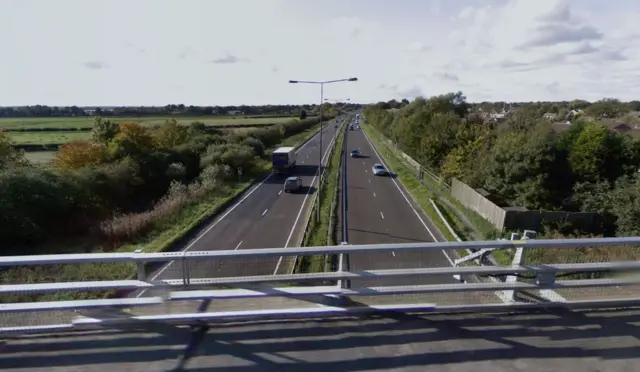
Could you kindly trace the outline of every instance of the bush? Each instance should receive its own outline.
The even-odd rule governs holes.
[[[227,184],[237,181],[240,174],[251,175],[255,172],[257,162],[265,153],[267,148],[278,144],[284,137],[299,133],[318,123],[318,119],[309,119],[303,122],[294,119],[288,124],[252,129],[240,135],[220,129],[211,130],[200,123],[193,123],[188,128],[171,121],[154,130],[134,122],[121,123],[116,127],[110,122],[96,119],[93,130],[95,141],[78,141],[64,145],[56,157],[56,168],[52,170],[30,167],[6,136],[0,138],[0,224],[0,239],[5,247],[20,247],[20,249],[4,248],[3,254],[26,254],[42,252],[38,247],[44,243],[87,235],[92,232],[113,247],[124,242],[132,241],[156,227],[157,221],[174,214],[187,204],[200,199],[212,192],[216,193],[225,190]]]

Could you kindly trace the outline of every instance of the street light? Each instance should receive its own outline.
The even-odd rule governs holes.
[[[319,202],[321,193],[322,183],[322,171],[321,173],[323,154],[323,148],[322,144],[323,138],[323,115],[324,109],[324,85],[329,84],[343,82],[355,82],[359,80],[356,76],[351,78],[342,79],[323,81],[313,81],[293,80],[289,80],[289,84],[313,84],[320,85],[320,150],[319,154],[318,177],[319,178],[318,185],[318,192],[317,197]],[[317,205],[317,220],[320,221],[320,209]]]

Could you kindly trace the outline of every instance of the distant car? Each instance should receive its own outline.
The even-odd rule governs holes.
[[[350,125],[349,129],[352,130],[354,129],[354,126],[352,125]]]
[[[374,175],[379,176],[387,176],[389,173],[385,166],[381,164],[374,164],[372,168],[372,171]]]
[[[357,149],[355,149],[351,151],[350,154],[351,157],[354,158],[360,157],[361,155],[360,151]]]
[[[289,177],[285,180],[284,187],[284,192],[295,192],[299,191],[302,187],[302,181],[301,177],[295,176],[291,176],[293,177]]]
[[[336,125],[333,127],[337,129],[339,126],[338,124],[334,124]]]

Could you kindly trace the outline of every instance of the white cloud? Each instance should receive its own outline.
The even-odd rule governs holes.
[[[126,105],[182,103],[189,104],[241,104],[317,102],[318,86],[286,84],[289,79],[328,80],[358,76],[359,82],[325,86],[325,96],[364,102],[437,94],[461,90],[472,100],[547,100],[580,98],[593,99],[614,96],[623,99],[640,99],[640,32],[636,26],[640,13],[640,3],[628,0],[605,3],[593,0],[461,0],[453,2],[400,0],[395,2],[352,0],[344,1],[305,2],[297,0],[136,0],[58,0],[52,3],[34,0],[7,0],[0,2],[0,43],[3,47],[0,62],[0,105],[38,104],[63,105],[119,104]]]

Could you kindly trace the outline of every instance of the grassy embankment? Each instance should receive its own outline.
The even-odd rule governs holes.
[[[143,248],[144,252],[159,252],[168,250],[187,234],[208,219],[226,204],[240,195],[253,183],[255,179],[245,179],[223,187],[214,194],[208,195],[199,200],[187,202],[178,212],[157,222],[152,231],[139,241],[119,247],[116,252],[131,252],[139,248]],[[135,273],[135,265],[128,263],[90,263],[92,264],[60,265],[56,267],[52,265],[28,267],[18,267],[0,272],[0,283],[35,283],[81,281],[95,281],[124,279]],[[99,298],[104,296],[106,292],[67,292],[65,293],[10,295],[4,297],[0,302],[40,301],[53,300]],[[58,250],[62,253],[99,252],[94,242],[79,239],[76,243],[69,243]],[[305,131],[283,140],[280,145],[285,146],[292,146],[301,144],[317,133],[320,125],[315,125]],[[258,170],[266,172],[270,170],[270,163],[266,160],[262,160],[257,166]]]
[[[337,210],[338,200],[338,193],[340,178],[340,170],[344,137],[344,129],[341,128],[328,161],[323,180],[321,196],[310,212],[311,215],[302,246],[316,246],[335,245],[335,231],[339,211]],[[301,256],[298,260],[295,270],[298,273],[323,272],[329,270],[334,263],[331,257],[321,256]],[[317,209],[320,208],[320,221],[317,217]]]

